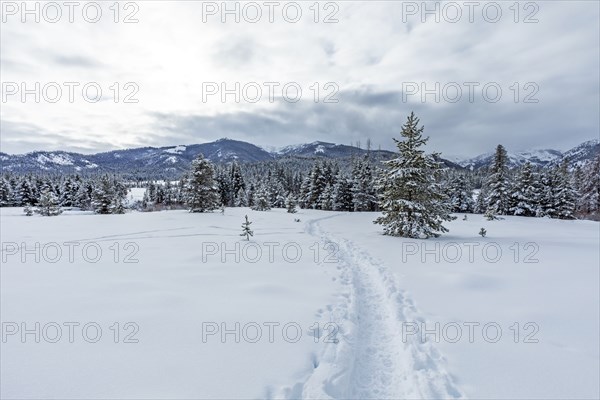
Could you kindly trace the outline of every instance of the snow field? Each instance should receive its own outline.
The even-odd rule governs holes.
[[[450,233],[426,241],[385,237],[373,222],[378,213],[342,213],[301,210],[295,215],[276,209],[264,213],[238,208],[203,215],[176,211],[103,215],[68,211],[57,217],[23,216],[21,209],[1,208],[2,258],[0,273],[2,335],[1,392],[3,398],[330,398],[599,398],[599,257],[600,225],[596,222],[512,217],[491,222],[476,214],[447,223]],[[246,213],[255,235],[248,243],[239,236]],[[489,232],[484,239],[476,234],[482,226]]]

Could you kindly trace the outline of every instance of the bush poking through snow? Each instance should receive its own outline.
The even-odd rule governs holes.
[[[479,232],[479,235],[483,237],[485,237],[487,233],[487,231],[482,227]]]

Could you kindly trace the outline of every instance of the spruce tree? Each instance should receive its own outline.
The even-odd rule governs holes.
[[[511,195],[512,205],[510,212],[515,215],[520,216],[533,217],[538,214],[539,204],[539,195],[537,185],[536,187],[537,176],[534,172],[530,163],[526,162],[518,175]]]
[[[573,189],[568,168],[568,162],[565,160],[556,170],[556,190],[554,196],[554,215],[550,216],[561,219],[575,219],[574,215],[576,207],[577,192]]]
[[[557,181],[555,177],[555,168],[545,168],[540,175],[540,183],[541,181],[539,196],[539,205],[536,216],[541,217],[554,217],[555,215],[554,200]]]
[[[362,159],[356,160],[353,167],[352,178],[352,190],[354,207],[354,211],[375,211],[377,203],[377,199],[375,191],[375,183],[373,177],[370,160],[367,155]]]
[[[0,207],[4,207],[10,205],[11,190],[9,182],[5,179],[3,177],[0,181]]]
[[[598,155],[592,162],[588,164],[582,172],[583,177],[580,192],[578,207],[579,212],[587,216],[593,216],[597,217],[600,216],[600,155]]]
[[[352,195],[352,187],[351,183],[347,177],[343,175],[338,175],[334,188],[333,193],[333,210],[338,211],[353,211],[354,205]]]
[[[473,199],[473,190],[467,179],[464,175],[459,175],[450,181],[447,192],[453,212],[468,213],[474,212],[475,206],[475,202]]]
[[[187,180],[185,189],[186,193],[186,203],[191,213],[202,212],[214,210],[219,204],[218,191],[214,181],[214,169],[212,163],[199,154],[192,162],[191,169]]]
[[[292,193],[290,192],[287,197],[286,200],[286,208],[288,213],[295,213],[297,212],[296,207],[296,201]]]
[[[264,185],[261,185],[255,194],[254,199],[254,206],[251,208],[256,211],[265,211],[270,210],[269,196],[266,189]]]
[[[510,211],[510,198],[509,181],[507,163],[507,153],[505,149],[502,145],[498,145],[496,149],[494,160],[490,168],[490,174],[487,182],[488,194],[486,199],[487,205],[487,211],[494,215],[507,215]]]
[[[440,165],[434,158],[434,154],[427,156],[420,147],[426,144],[428,138],[422,138],[423,126],[418,128],[419,120],[412,112],[401,130],[402,141],[394,138],[399,154],[397,158],[385,162],[387,169],[381,179],[380,186],[383,191],[381,205],[383,215],[373,222],[384,226],[384,234],[411,238],[430,237],[438,237],[440,233],[449,231],[441,224],[445,221],[450,221],[454,219],[450,214],[450,207],[448,199],[436,181],[440,171]]]
[[[94,186],[92,194],[92,199],[91,204],[93,211],[97,214],[111,214],[114,204],[114,194],[110,178],[106,174],[100,178],[100,180]]]
[[[318,208],[322,210],[332,210],[333,208],[333,187],[328,183],[327,183],[323,191],[319,197],[318,202]]]
[[[29,177],[24,177],[20,184],[19,191],[19,201],[21,205],[35,205],[35,201],[36,202],[34,193],[31,182]]]
[[[55,193],[49,188],[45,188],[42,192],[38,201],[36,210],[34,211],[43,216],[55,216],[63,213],[60,207],[59,200]]]
[[[231,195],[233,202],[232,206],[241,207],[246,205],[245,184],[242,173],[240,165],[234,161],[231,165],[230,175],[231,189]]]
[[[307,208],[319,209],[320,205],[319,200],[326,186],[326,180],[322,168],[321,163],[317,160],[314,164],[309,176],[309,182],[307,198],[306,204]]]

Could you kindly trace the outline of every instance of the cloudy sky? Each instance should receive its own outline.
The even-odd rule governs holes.
[[[522,2],[516,8],[513,1],[491,3],[427,2],[428,14],[420,2],[369,1],[315,2],[228,3],[229,15],[220,2],[180,1],[150,1],[122,2],[115,8],[112,2],[80,3],[71,10],[61,3],[27,3],[32,13],[26,14],[21,2],[2,2],[0,67],[2,87],[0,151],[10,153],[57,149],[87,153],[132,147],[200,143],[224,137],[248,141],[267,148],[318,140],[347,144],[371,140],[375,147],[390,148],[407,115],[414,110],[424,125],[430,148],[446,155],[470,156],[491,150],[500,142],[510,150],[549,148],[564,150],[599,136],[599,1],[548,1]]]

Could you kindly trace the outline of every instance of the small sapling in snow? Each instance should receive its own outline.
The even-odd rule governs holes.
[[[250,228],[250,226],[252,222],[249,221],[247,215],[245,217],[245,221],[242,225],[243,230],[240,236],[242,236],[246,237],[246,240],[249,240],[249,236],[253,236],[253,232]]]

